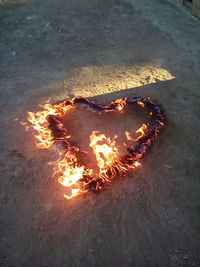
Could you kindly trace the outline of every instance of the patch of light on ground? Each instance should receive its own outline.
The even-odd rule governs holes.
[[[114,92],[126,89],[131,88],[142,86],[149,84],[156,83],[162,81],[166,81],[171,80],[175,78],[169,71],[160,67],[150,64],[143,64],[145,65],[133,66],[124,66],[122,67],[110,65],[102,66],[92,66],[82,67],[73,71],[68,79],[63,81],[61,84],[61,88],[70,88],[71,93],[76,96],[83,96],[88,97],[108,93]],[[66,94],[67,89],[64,93]]]

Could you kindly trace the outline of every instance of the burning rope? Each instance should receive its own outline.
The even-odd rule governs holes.
[[[98,191],[102,188],[104,184],[111,181],[117,174],[123,174],[129,170],[134,169],[141,165],[139,161],[146,153],[150,148],[157,137],[165,121],[162,108],[149,97],[146,98],[138,97],[123,98],[113,101],[110,105],[104,106],[86,98],[79,97],[62,102],[53,106],[49,104],[46,104],[43,111],[35,113],[28,112],[28,119],[32,126],[37,132],[37,146],[40,148],[48,148],[56,141],[61,142],[64,148],[64,150],[60,152],[60,158],[56,163],[55,174],[60,174],[58,180],[63,186],[69,187],[71,190],[71,195],[63,195],[68,199],[85,192],[89,190]],[[148,124],[144,124],[136,132],[141,134],[137,139],[132,139],[129,132],[125,132],[128,140],[133,140],[138,142],[136,146],[132,145],[127,146],[127,154],[119,158],[117,149],[115,146],[115,140],[106,139],[105,134],[98,135],[98,133],[94,131],[90,137],[91,141],[90,146],[92,147],[98,161],[100,170],[98,176],[94,176],[92,169],[87,169],[83,166],[79,165],[78,161],[76,157],[76,153],[79,149],[71,145],[69,141],[70,137],[67,130],[61,121],[60,118],[67,113],[68,110],[79,107],[84,107],[92,111],[100,113],[123,110],[126,105],[128,105],[145,108],[146,107],[150,110],[149,115],[151,119]],[[98,145],[98,141],[101,141],[105,139],[108,141],[108,145]],[[106,163],[102,161],[100,154],[103,150],[104,156],[108,159]]]

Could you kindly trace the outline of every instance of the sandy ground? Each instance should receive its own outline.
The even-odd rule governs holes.
[[[0,266],[139,266],[173,266],[200,266],[199,253],[199,160],[200,146],[199,133],[200,129],[199,118],[199,75],[197,55],[181,45],[181,36],[176,40],[156,27],[130,4],[117,0],[78,0],[8,1],[0,1],[0,87],[1,91],[0,172]],[[164,130],[151,151],[142,162],[143,167],[135,173],[130,173],[124,178],[119,178],[99,194],[90,193],[68,201],[62,197],[63,189],[55,179],[51,179],[52,170],[48,162],[56,158],[55,151],[40,151],[34,145],[32,132],[26,132],[15,118],[26,121],[26,111],[37,111],[38,105],[50,98],[52,102],[63,99],[67,96],[81,96],[91,97],[103,103],[107,103],[119,97],[132,96],[150,96],[160,102],[166,110],[168,122]],[[105,123],[86,112],[73,117],[70,126],[74,135],[74,142],[81,146],[84,142],[86,134],[98,126],[104,131],[108,125],[111,134],[120,134],[124,126],[121,119],[118,124],[113,117],[105,118]],[[132,121],[135,128],[140,121],[141,116],[135,114]],[[187,14],[182,15],[187,25]],[[132,118],[127,113],[127,123]]]

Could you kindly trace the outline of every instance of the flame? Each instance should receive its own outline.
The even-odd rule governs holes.
[[[76,148],[73,152],[73,153],[67,149],[64,150],[59,153],[59,157],[60,156],[58,160],[49,164],[54,164],[55,166],[54,171],[55,171],[53,175],[54,176],[58,174],[58,182],[64,186],[65,187],[71,188],[72,194],[70,195],[63,195],[68,199],[70,199],[75,196],[80,194],[81,193],[85,192],[86,191],[81,189],[87,184],[84,182],[79,180],[81,180],[85,176],[91,176],[92,174],[92,169],[87,169],[83,166],[78,164],[78,161],[76,155],[75,157],[75,152],[76,152],[80,149]],[[74,185],[77,188],[73,188]]]
[[[69,195],[63,194],[64,197],[69,200],[76,196],[77,196],[85,192],[86,192],[88,191],[83,191],[79,189],[75,188],[77,189],[72,189],[71,191],[71,195]]]
[[[146,124],[142,124],[142,125],[137,131],[136,129],[136,133],[142,133],[135,139],[131,137],[131,133],[127,131],[125,131],[125,134],[127,138],[127,140],[136,141],[137,141],[143,137],[144,135],[145,137],[145,133],[147,129],[147,125]]]
[[[96,156],[97,164],[100,170],[100,174],[104,173],[107,168],[111,166],[117,159],[119,154],[116,145],[116,140],[117,136],[115,135],[112,141],[111,139],[106,137],[105,134],[99,134],[99,132],[94,130],[90,136],[90,145],[88,145],[92,148],[95,155]],[[99,144],[100,142],[104,142],[103,144]]]
[[[48,117],[50,115],[59,116],[61,117],[65,115],[67,111],[74,107],[68,103],[67,105],[65,101],[59,104],[53,105],[47,103],[41,107],[44,109],[35,113],[31,112],[27,112],[28,116],[29,126],[27,123],[21,122],[21,124],[25,126],[27,131],[31,126],[37,134],[35,134],[36,142],[36,146],[40,149],[45,149],[50,148],[55,141],[55,139],[49,126]],[[64,186],[70,188],[78,183],[80,179],[82,179],[85,174],[90,175],[91,170],[86,170],[84,166],[80,166],[78,165],[76,156],[69,151],[65,149],[59,153],[59,158],[56,162],[52,162],[56,165],[54,174],[52,175],[60,174],[58,178],[58,182]],[[81,188],[83,183],[80,183],[80,187],[71,189],[71,195],[63,194],[67,199],[71,199],[71,198],[84,192]],[[65,137],[69,139],[69,136]]]
[[[121,98],[119,99],[118,99],[115,101],[110,104],[112,104],[116,105],[118,110],[121,111],[122,111],[124,107],[126,104],[126,102],[127,98]]]
[[[143,102],[139,101],[136,101],[138,102],[136,103],[142,107],[146,106],[145,105]]]
[[[90,146],[93,150],[94,153],[96,157],[98,168],[99,166],[99,172],[98,177],[102,179],[103,182],[110,182],[114,176],[120,173],[122,174],[126,172],[127,170],[134,169],[140,166],[141,165],[138,160],[133,159],[133,162],[129,164],[125,164],[120,161],[120,155],[118,150],[116,146],[116,141],[117,137],[116,134],[112,140],[110,137],[106,137],[105,134],[101,134],[97,131],[93,131],[91,135],[90,136]]]
[[[93,175],[93,169],[88,169],[84,166],[79,164],[76,155],[79,149],[77,147],[72,149],[65,149],[60,152],[58,160],[49,164],[55,164],[53,176],[57,176],[58,182],[63,186],[67,188],[71,193],[62,195],[67,199],[70,199],[83,193],[87,192],[86,186],[97,177],[101,179],[103,183],[106,182],[110,182],[113,177],[118,173],[122,173],[130,169],[133,169],[141,165],[138,161],[135,161],[131,164],[121,164],[119,157],[119,152],[116,146],[117,134],[112,139],[96,131],[92,131],[90,138],[90,147],[92,148],[97,160],[97,165],[99,168],[99,174]],[[48,115],[60,116],[64,116],[69,109],[73,108],[73,105],[66,105],[66,101],[56,105],[45,104],[42,111],[34,112],[28,112],[28,116],[29,126],[27,123],[21,122],[27,129],[32,127],[36,133],[35,137],[37,141],[36,146],[41,149],[49,148],[55,142],[55,138],[49,126]],[[126,103],[126,98],[120,99],[112,103],[117,104],[117,108],[120,112],[124,107]],[[143,124],[143,127],[139,128],[136,132],[141,132],[145,128]],[[84,177],[88,178],[86,183]]]
[[[31,126],[34,130],[34,134],[36,139],[36,146],[41,149],[48,148],[57,140],[64,140],[65,149],[60,152],[58,160],[49,164],[54,164],[54,170],[53,177],[56,176],[60,184],[67,190],[67,194],[62,195],[67,199],[70,199],[86,192],[90,189],[96,191],[102,188],[103,183],[109,182],[118,174],[123,174],[127,171],[141,166],[140,160],[149,147],[161,128],[164,124],[161,117],[153,138],[144,139],[142,145],[135,152],[135,146],[129,146],[125,144],[127,147],[128,155],[121,156],[116,145],[117,134],[113,138],[108,137],[104,134],[93,130],[89,138],[91,140],[89,145],[92,149],[97,161],[97,165],[99,169],[98,173],[94,173],[93,169],[89,169],[79,163],[76,154],[80,149],[77,147],[73,147],[65,140],[69,137],[67,131],[59,118],[63,116],[71,109],[75,107],[77,102],[76,99],[71,99],[55,105],[47,103],[42,106],[43,110],[35,113],[31,112],[28,112],[28,123],[21,122],[26,128],[27,131]],[[147,134],[149,124],[143,124],[140,128],[135,131],[140,135],[136,138],[133,138],[130,132],[125,131],[125,133],[127,140],[138,141]],[[113,102],[108,106],[106,108],[104,112],[114,110],[122,111],[127,103],[127,98],[122,98]],[[52,120],[59,135],[54,135],[54,129],[51,128]],[[145,104],[141,101],[137,101],[137,104],[144,108]],[[149,97],[144,100],[152,101]],[[152,111],[148,115],[153,116]],[[159,108],[157,112],[160,116],[160,114]],[[93,106],[95,104],[91,102]]]
[[[35,130],[36,134],[35,133],[36,142],[36,146],[41,149],[48,148],[55,142],[52,132],[49,128],[48,116],[51,115],[60,116],[64,116],[68,110],[72,109],[72,105],[66,105],[66,101],[62,102],[62,103],[54,105],[49,104],[45,104],[42,111],[39,111],[35,113],[31,112],[27,112],[28,114],[28,121],[32,124],[28,127],[26,123],[21,122],[21,124],[25,126],[26,130],[30,127],[31,127]]]
[[[135,160],[134,165],[135,168],[141,166],[141,162],[140,164],[139,161],[136,161]]]
[[[58,173],[62,173],[61,174],[58,178],[59,183],[66,187],[70,187],[75,184],[78,180],[82,178],[84,173],[84,166],[78,166],[77,161],[77,159],[75,155],[70,155],[72,154],[68,151],[62,150],[59,155],[62,157],[56,162],[58,163],[56,172],[53,175],[53,176]]]

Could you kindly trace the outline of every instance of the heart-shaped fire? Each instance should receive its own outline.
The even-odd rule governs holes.
[[[54,105],[46,104],[43,106],[43,110],[35,113],[28,112],[28,119],[29,123],[24,125],[28,128],[32,127],[36,133],[35,135],[37,147],[41,149],[48,149],[56,142],[60,142],[63,148],[59,154],[59,159],[54,163],[55,169],[54,175],[57,174],[59,183],[71,190],[69,195],[63,195],[68,199],[90,190],[99,191],[105,183],[110,182],[117,175],[122,174],[141,165],[140,160],[149,149],[160,131],[164,124],[164,116],[161,107],[148,97],[147,98],[135,97],[117,99],[107,106],[102,105],[86,98],[79,97],[67,100]],[[61,119],[71,109],[79,107],[83,107],[95,112],[101,113],[106,112],[122,112],[126,105],[132,105],[139,107],[146,108],[150,119],[149,123],[144,124],[135,132],[140,135],[135,139],[132,138],[130,132],[126,131],[125,133],[127,140],[137,141],[137,145],[126,145],[127,155],[120,156],[119,152],[116,146],[116,136],[112,139],[94,130],[90,136],[90,145],[96,157],[97,164],[100,172],[96,173],[91,169],[87,168],[79,163],[77,156],[79,148],[74,146],[70,143],[70,136]]]

